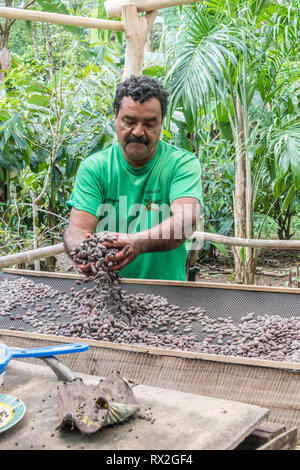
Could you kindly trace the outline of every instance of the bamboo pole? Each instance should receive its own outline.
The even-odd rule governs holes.
[[[64,253],[65,251],[64,244],[62,243],[46,247],[17,253],[10,255],[0,257],[0,266],[10,266],[15,264],[24,263],[30,263],[35,260],[39,259],[43,259],[49,257]]]
[[[236,238],[203,232],[195,232],[194,235],[199,239],[218,243],[231,246],[240,246],[260,248],[275,249],[300,250],[300,240],[273,240],[251,239]],[[64,243],[54,245],[34,250],[31,250],[0,257],[0,266],[9,266],[21,263],[29,263],[37,259],[42,259],[60,254],[65,253]]]
[[[5,18],[29,21],[33,21],[57,24],[85,28],[101,29],[115,31],[124,31],[124,26],[123,22],[119,21],[106,20],[61,14],[22,9],[16,8],[0,7],[0,17]]]
[[[172,7],[178,5],[182,5],[194,3],[198,3],[198,1],[190,0],[130,0],[130,4],[135,4],[138,12],[150,11],[159,10],[163,8],[167,8]],[[105,9],[108,17],[118,17],[122,16],[122,8],[129,3],[128,0],[107,0],[104,4]]]
[[[279,249],[300,250],[300,240],[269,240],[257,239],[237,238],[204,232],[195,232],[194,235],[198,237],[203,237],[204,240],[218,243],[231,246],[251,247],[256,248]]]

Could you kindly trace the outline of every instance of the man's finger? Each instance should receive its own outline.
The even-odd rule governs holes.
[[[125,244],[126,246],[126,241],[121,239],[110,242],[106,241],[101,242],[102,244],[108,248],[123,248]]]
[[[126,245],[123,250],[120,250],[116,255],[112,256],[108,256],[105,258],[105,262],[111,261],[114,262],[119,262],[128,257],[132,257],[133,253],[133,249],[129,246],[131,245]]]

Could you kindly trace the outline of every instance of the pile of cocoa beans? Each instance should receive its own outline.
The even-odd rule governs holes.
[[[83,240],[70,254],[71,258],[79,265],[86,265],[87,263],[91,263],[91,272],[95,275],[95,279],[101,277],[105,279],[109,278],[113,281],[114,279],[118,280],[119,276],[117,272],[108,271],[108,268],[112,266],[113,262],[109,260],[111,258],[118,252],[118,249],[113,248],[109,248],[103,244],[104,241],[111,242],[115,241],[117,238],[114,234],[102,232],[93,234]],[[77,268],[79,272],[81,272],[81,268]],[[108,263],[104,260],[108,258]]]
[[[95,262],[93,276],[75,281],[75,285],[67,292],[61,292],[42,283],[23,278],[11,280],[6,279],[0,283],[0,316],[7,316],[12,322],[10,328],[20,330],[25,328],[16,325],[13,320],[20,320],[27,324],[26,328],[45,334],[60,335],[66,337],[90,339],[132,345],[140,345],[148,347],[234,356],[282,361],[300,362],[300,315],[287,318],[282,316],[245,312],[238,323],[230,317],[219,316],[217,311],[214,316],[209,316],[203,306],[190,307],[184,310],[158,295],[142,293],[134,294],[127,291],[123,287],[118,273],[108,271],[105,259],[117,251],[106,248],[102,243],[108,238],[103,235],[86,238],[72,254],[80,264]],[[14,314],[16,307],[23,309],[23,313]]]

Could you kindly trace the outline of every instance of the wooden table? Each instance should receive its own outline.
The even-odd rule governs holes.
[[[30,449],[91,450],[196,450],[212,449],[217,450],[234,449],[267,417],[269,409],[237,402],[142,385],[134,385],[133,390],[141,410],[136,417],[123,424],[105,428],[92,435],[83,435],[75,430],[55,430],[58,418],[57,409],[58,405],[57,392],[58,379],[49,367],[13,359],[8,365],[4,377],[4,383],[0,388],[0,392],[17,397],[23,401],[26,407],[25,415],[17,424],[0,434],[0,450]],[[86,384],[97,384],[100,378],[96,376],[78,374]]]

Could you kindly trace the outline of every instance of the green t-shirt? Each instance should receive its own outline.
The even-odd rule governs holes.
[[[119,142],[86,158],[80,165],[71,197],[67,204],[79,210],[83,210],[96,216],[99,221],[95,232],[107,230],[113,232],[134,233],[145,230],[160,223],[171,215],[170,204],[176,199],[183,197],[191,197],[196,198],[202,203],[201,176],[200,162],[195,155],[160,140],[158,146],[156,154],[150,162],[140,168],[134,168],[124,159]],[[188,253],[184,242],[180,247],[170,251],[145,253],[140,255],[120,272],[123,278],[158,279],[173,280],[186,280],[185,267]]]

